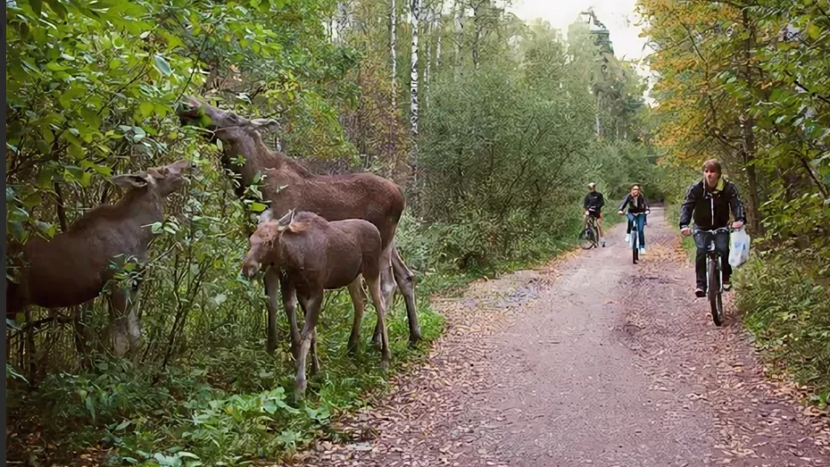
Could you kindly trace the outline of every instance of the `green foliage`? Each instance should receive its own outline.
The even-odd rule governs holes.
[[[817,269],[827,266],[816,263],[814,256],[791,250],[785,254],[763,254],[746,264],[736,276],[737,306],[746,317],[745,322],[756,338],[756,343],[764,352],[777,371],[792,374],[799,383],[809,386],[813,393],[813,401],[825,407],[830,396],[830,330],[830,289],[826,280],[817,280]]]
[[[115,464],[164,465],[179,456],[183,465],[215,465],[220,462],[235,465],[259,458],[271,459],[303,447],[313,438],[343,436],[331,426],[334,418],[345,411],[360,407],[362,399],[373,392],[381,394],[386,388],[379,366],[380,355],[368,344],[375,322],[368,308],[362,327],[363,349],[356,359],[347,355],[346,349],[352,313],[348,293],[329,294],[319,327],[319,350],[323,371],[309,381],[309,397],[302,406],[293,405],[294,368],[287,360],[287,349],[281,349],[280,358],[275,359],[264,352],[261,341],[211,341],[210,352],[195,353],[165,370],[145,366],[135,367],[123,360],[100,359],[92,370],[76,374],[53,373],[44,380],[36,393],[10,387],[9,398],[10,425],[18,436],[37,433],[61,450],[38,446],[28,454],[56,460],[70,456],[73,449],[84,450],[98,443],[110,451],[106,462]],[[426,348],[408,349],[406,313],[400,305],[388,321],[393,369],[413,359],[423,358]],[[421,301],[420,322],[424,338],[429,342],[440,334],[444,320]]]
[[[519,63],[509,66],[503,60],[481,63],[480,69],[460,78],[453,75],[441,75],[431,87],[432,103],[423,115],[423,134],[419,142],[419,165],[425,175],[421,209],[426,219],[432,223],[428,232],[434,238],[437,254],[461,269],[488,269],[503,261],[519,258],[543,244],[576,237],[581,223],[581,206],[589,181],[595,181],[608,200],[606,212],[616,209],[609,200],[622,198],[634,183],[642,184],[648,195],[660,196],[654,165],[656,158],[640,143],[611,139],[596,141],[594,132],[595,110],[594,99],[579,78],[586,67],[594,67],[590,60],[567,62],[566,48],[558,38],[543,26],[536,26],[529,42],[522,45]],[[539,76],[553,76],[556,80],[546,81]]]

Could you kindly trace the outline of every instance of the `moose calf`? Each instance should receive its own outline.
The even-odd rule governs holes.
[[[133,291],[129,287],[117,288],[109,282],[116,272],[110,264],[122,265],[129,257],[145,260],[148,245],[153,237],[149,224],[164,221],[164,199],[184,185],[184,173],[190,170],[192,164],[184,159],[168,165],[149,169],[145,172],[118,175],[111,179],[115,184],[128,188],[126,195],[116,204],[98,206],[73,223],[66,232],[60,233],[49,241],[36,237],[31,238],[21,249],[23,262],[17,284],[7,282],[7,318],[12,317],[32,304],[47,308],[72,307],[95,299],[106,286],[109,290],[110,330],[113,347],[117,355],[122,356],[139,342],[141,331],[135,311],[127,312]]]
[[[290,212],[278,220],[274,220],[270,209],[262,214],[258,228],[250,238],[250,249],[243,261],[242,274],[251,279],[261,270],[272,267],[280,271],[280,283],[284,305],[293,311],[295,293],[305,312],[305,324],[300,335],[291,341],[299,343],[298,371],[296,381],[298,398],[303,398],[307,384],[305,373],[306,356],[316,340],[316,326],[324,296],[324,289],[336,289],[347,286],[356,311],[349,343],[350,352],[356,348],[364,306],[360,286],[361,273],[368,284],[373,303],[376,309],[381,333],[382,356],[381,367],[387,369],[391,360],[385,320],[386,307],[380,288],[381,261],[383,252],[380,233],[372,223],[357,218],[330,222],[311,212]],[[312,357],[312,371],[317,371],[316,350]],[[294,331],[297,323],[291,323]]]

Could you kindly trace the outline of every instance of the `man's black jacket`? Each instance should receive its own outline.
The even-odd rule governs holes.
[[[583,206],[586,211],[591,207],[595,207],[598,213],[605,204],[604,196],[600,193],[595,191],[593,192],[588,192],[585,197],[583,202]]]
[[[701,229],[723,228],[729,223],[729,212],[731,208],[734,219],[738,221],[746,222],[744,206],[739,197],[737,187],[733,183],[721,177],[715,190],[711,191],[707,190],[703,179],[690,186],[681,205],[680,228],[688,227],[693,215],[694,224]]]

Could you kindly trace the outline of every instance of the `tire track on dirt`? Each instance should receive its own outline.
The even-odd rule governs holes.
[[[653,209],[646,232],[647,256],[637,265],[632,265],[630,251],[623,244],[624,224],[614,227],[608,235],[608,247],[564,255],[540,270],[519,272],[472,285],[461,298],[440,300],[436,307],[447,316],[448,330],[434,346],[427,363],[393,378],[391,395],[339,422],[338,428],[357,434],[351,444],[318,443],[315,449],[295,455],[292,463],[312,466],[347,465],[376,466],[576,466],[690,466],[727,464],[741,466],[798,466],[830,464],[826,419],[804,416],[790,384],[766,381],[727,296],[727,321],[723,329],[713,326],[706,302],[693,297],[693,268],[686,262],[676,231],[667,225],[661,208]]]

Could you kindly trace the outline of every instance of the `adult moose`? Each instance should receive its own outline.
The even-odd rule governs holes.
[[[106,287],[110,311],[110,336],[115,353],[121,357],[136,347],[142,335],[136,311],[129,306],[137,290],[111,281],[117,271],[110,266],[123,264],[132,256],[143,262],[153,234],[148,224],[164,221],[164,198],[183,187],[185,173],[191,169],[191,163],[185,159],[171,164],[136,173],[118,175],[111,179],[114,183],[129,190],[117,204],[97,206],[70,225],[67,231],[57,235],[49,241],[34,237],[21,247],[14,245],[22,254],[23,263],[17,283],[7,282],[7,318],[12,318],[32,304],[47,308],[71,307],[94,300]]]
[[[257,172],[267,175],[261,192],[270,202],[270,208],[277,217],[284,216],[290,209],[312,212],[329,221],[352,219],[363,219],[375,225],[381,235],[383,250],[383,267],[381,271],[381,284],[384,303],[391,304],[396,285],[404,296],[407,310],[410,344],[416,344],[421,337],[415,306],[414,285],[414,274],[404,263],[397,251],[394,238],[400,217],[405,207],[405,199],[401,188],[390,180],[368,173],[341,175],[315,175],[281,153],[270,150],[264,143],[259,131],[263,129],[277,129],[280,125],[273,119],[248,119],[228,110],[222,110],[191,97],[185,97],[176,110],[182,124],[202,127],[224,143],[222,161],[224,167],[239,176],[241,186],[236,190],[238,197],[253,183]],[[268,302],[267,351],[272,352],[276,347],[276,319],[279,278],[276,272],[265,273],[264,279]],[[287,309],[291,332],[292,353],[298,358],[299,330],[291,310]],[[377,323],[372,340],[381,342],[381,325]],[[236,156],[243,156],[245,163],[240,167],[234,163]]]

